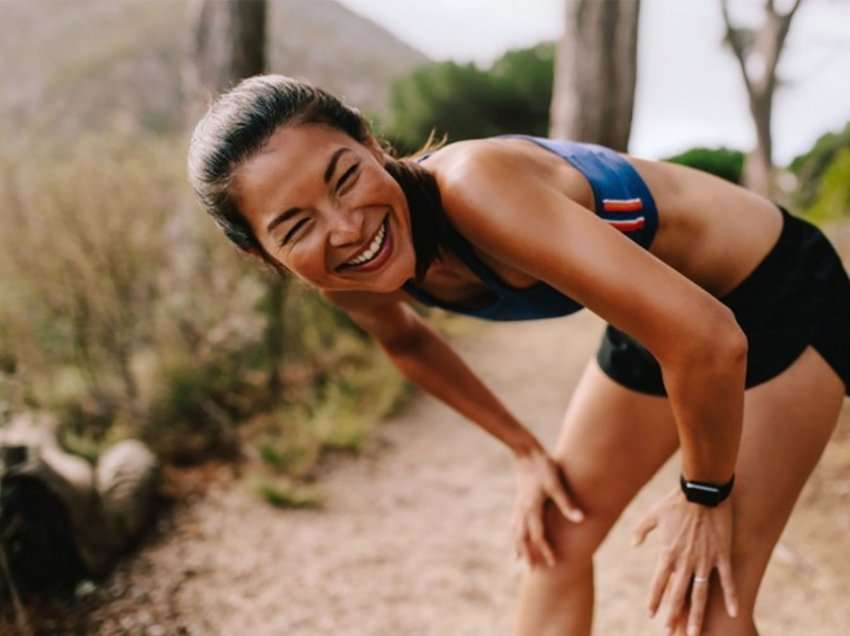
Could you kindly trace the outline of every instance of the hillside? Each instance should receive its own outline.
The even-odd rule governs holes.
[[[3,73],[0,94],[0,119],[20,139],[42,135],[74,137],[81,131],[100,127],[115,118],[156,131],[176,130],[181,124],[181,65],[186,47],[186,0],[37,0],[0,0],[0,69]],[[269,71],[307,78],[341,95],[366,112],[384,112],[389,81],[428,59],[377,25],[330,0],[269,0]]]

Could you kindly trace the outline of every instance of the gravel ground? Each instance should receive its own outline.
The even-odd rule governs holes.
[[[510,521],[513,497],[513,473],[509,453],[485,434],[431,397],[419,394],[402,413],[383,424],[358,459],[332,458],[322,484],[328,500],[324,510],[280,511],[260,502],[243,480],[220,468],[194,478],[214,483],[166,516],[145,546],[75,608],[38,613],[39,634],[138,635],[367,636],[509,636],[522,566],[512,559]],[[758,608],[758,621],[763,634],[822,636],[844,634],[850,618],[850,416],[848,400],[837,433],[802,496],[767,573]],[[561,417],[580,371],[595,347],[602,323],[585,311],[576,317],[517,325],[480,324],[457,340],[457,349],[529,427],[551,446],[555,441]],[[675,456],[639,495],[604,544],[597,560],[597,634],[639,636],[662,633],[661,624],[645,618],[644,602],[656,555],[654,540],[638,550],[628,547],[629,532],[642,512],[676,480],[678,460]]]

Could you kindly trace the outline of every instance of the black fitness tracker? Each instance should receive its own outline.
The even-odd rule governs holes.
[[[680,477],[680,484],[686,499],[690,502],[712,507],[716,506],[727,498],[731,492],[734,482],[734,473],[730,480],[724,484],[715,484],[707,482],[693,481],[686,480],[682,474]]]

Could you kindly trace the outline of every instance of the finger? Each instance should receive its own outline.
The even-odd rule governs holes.
[[[736,617],[738,612],[738,600],[730,560],[728,556],[722,556],[717,563],[717,567],[723,592],[726,609],[730,617]]]
[[[514,552],[516,560],[522,560],[524,557],[523,545],[523,541],[521,535],[517,529],[514,533]]]
[[[671,590],[666,623],[669,627],[674,625],[677,617],[682,613],[687,591],[693,572],[693,568],[686,562],[681,562],[673,574],[671,584]]]
[[[518,510],[514,513],[512,522],[513,534],[513,542],[515,558],[519,560],[523,558],[522,536],[522,522]]]
[[[513,534],[515,554],[518,560],[525,561],[527,557],[526,553],[524,536],[525,528],[521,515],[518,510],[517,510],[514,516],[513,527]]]
[[[584,514],[571,500],[562,486],[559,484],[547,492],[555,502],[563,516],[569,520],[578,523],[584,519]]]
[[[522,546],[524,559],[530,569],[536,565],[536,556],[533,547],[531,538],[529,534],[527,526],[524,524],[521,538],[522,540]]]
[[[662,555],[656,568],[650,588],[650,595],[648,604],[650,617],[653,617],[657,611],[667,585],[674,563],[672,554],[669,550],[665,550]]]
[[[654,511],[653,511],[643,517],[635,529],[632,542],[633,548],[643,543],[646,537],[652,530],[656,528],[658,521]]]
[[[529,519],[529,528],[530,534],[535,546],[544,559],[547,564],[551,567],[555,565],[555,558],[550,547],[547,542],[545,537],[544,524],[542,520],[543,509],[537,514],[532,515]]]
[[[680,634],[684,631],[678,631],[681,624],[683,620],[684,612],[678,614],[675,618],[672,626],[668,627],[667,634]]]
[[[696,569],[691,589],[687,636],[695,636],[699,634],[702,628],[706,606],[708,598],[710,571],[706,564],[702,564]]]

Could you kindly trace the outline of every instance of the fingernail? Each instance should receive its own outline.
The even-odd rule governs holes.
[[[578,522],[582,521],[584,518],[583,512],[577,510],[572,512],[572,517],[571,517],[573,521]]]

